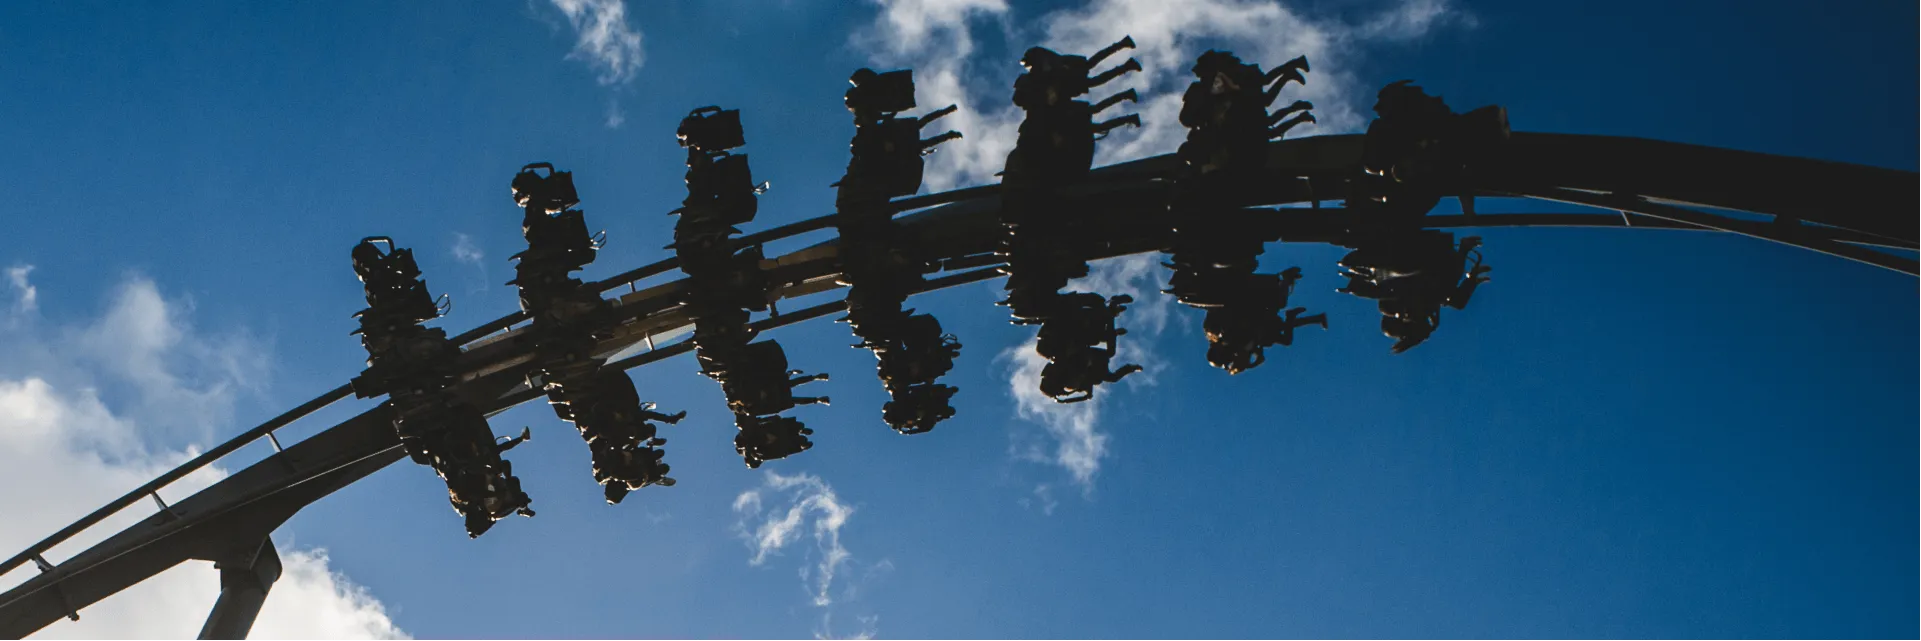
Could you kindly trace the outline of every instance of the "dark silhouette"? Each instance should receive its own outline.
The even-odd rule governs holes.
[[[534,515],[529,498],[512,472],[511,463],[501,458],[500,453],[525,441],[527,435],[501,443],[491,433],[482,414],[469,404],[457,403],[446,407],[449,423],[432,449],[436,452],[433,466],[448,484],[451,505],[463,516],[471,539],[491,528],[493,522],[515,513],[530,517]]]
[[[1212,189],[1245,189],[1266,163],[1266,143],[1301,124],[1315,122],[1311,103],[1299,100],[1270,114],[1267,110],[1290,79],[1304,85],[1308,63],[1304,56],[1285,63],[1271,72],[1263,73],[1257,65],[1244,63],[1232,53],[1211,50],[1201,55],[1192,69],[1196,78],[1184,93],[1180,122],[1189,129],[1188,138],[1176,154],[1188,168],[1188,175],[1226,174],[1203,186]],[[1236,200],[1229,194],[1226,200]]]
[[[746,144],[738,110],[703,107],[692,111],[679,126],[679,142],[687,151],[688,196],[674,213],[679,216],[672,245],[688,283],[679,294],[680,307],[695,323],[693,342],[703,373],[721,384],[740,431],[736,448],[750,467],[807,450],[806,434],[812,434],[797,420],[775,415],[799,405],[828,402],[827,397],[794,397],[791,388],[826,376],[797,376],[797,370],[789,370],[784,352],[775,341],[750,343],[755,334],[748,326],[751,311],[770,311],[772,284],[761,267],[763,252],[758,246],[735,250],[736,225],[750,222],[756,216],[758,197],[768,186],[753,184],[746,155],[731,152]]]
[[[776,416],[763,417],[746,414],[735,414],[738,431],[735,440],[736,450],[749,468],[757,468],[766,461],[784,458],[810,449],[813,443],[806,437],[814,432],[792,417]]]
[[[410,250],[396,247],[390,238],[370,237],[357,244],[351,252],[354,270],[363,283],[369,307],[356,315],[363,344],[369,354],[368,369],[352,381],[352,388],[362,399],[388,394],[396,433],[412,461],[429,466],[447,483],[451,505],[462,515],[470,537],[478,537],[499,519],[515,512],[532,517],[531,502],[500,453],[525,442],[530,434],[499,442],[481,413],[448,390],[458,372],[459,347],[448,340],[443,329],[422,327],[419,323],[439,317],[445,310],[430,297]]]
[[[893,224],[890,198],[915,194],[921,186],[924,170],[923,157],[940,144],[962,136],[953,130],[922,140],[920,130],[957,109],[953,104],[917,118],[899,115],[915,106],[911,69],[879,73],[862,68],[852,75],[845,101],[856,126],[847,172],[838,183],[840,283],[849,287],[846,322],[862,341],[854,346],[872,350],[879,362],[877,373],[893,399],[883,406],[882,419],[892,428],[904,434],[924,433],[955,412],[948,402],[955,388],[936,384],[938,377],[950,369],[961,345],[953,336],[943,334],[936,318],[902,309],[907,297],[919,291],[932,264],[919,257],[918,243]]]
[[[1062,404],[1091,400],[1098,385],[1117,382],[1142,368],[1113,362],[1119,351],[1119,318],[1133,298],[1062,290],[1089,273],[1088,257],[1103,249],[1083,228],[1099,222],[1064,192],[1091,172],[1096,142],[1117,127],[1141,124],[1136,114],[1097,120],[1098,114],[1140,97],[1130,88],[1090,103],[1089,92],[1142,67],[1131,59],[1100,72],[1095,68],[1134,43],[1127,37],[1088,57],[1035,47],[1024,53],[1011,100],[1026,113],[1002,176],[999,256],[1013,323],[1036,326],[1041,391]],[[1188,130],[1171,187],[1167,295],[1204,311],[1208,362],[1234,375],[1267,362],[1267,348],[1292,345],[1298,327],[1328,325],[1327,317],[1289,303],[1302,269],[1256,274],[1266,238],[1250,232],[1265,214],[1245,207],[1268,199],[1268,142],[1314,120],[1311,103],[1298,100],[1274,107],[1286,86],[1305,83],[1310,63],[1301,56],[1267,71],[1223,51],[1207,51],[1196,60],[1178,119]],[[894,224],[895,199],[921,190],[925,156],[960,133],[920,137],[926,126],[958,109],[954,104],[917,116],[912,71],[854,71],[844,101],[855,122],[851,156],[837,191],[839,285],[848,286],[845,322],[877,360],[876,373],[891,397],[882,407],[883,421],[902,434],[924,433],[954,415],[955,388],[938,382],[954,366],[962,345],[933,317],[904,307],[939,267],[925,240]],[[686,154],[688,195],[679,206],[671,245],[685,279],[671,299],[695,326],[691,340],[702,373],[720,384],[737,427],[736,451],[750,468],[808,450],[813,430],[782,412],[830,399],[795,395],[795,387],[829,378],[792,369],[779,343],[755,340],[752,313],[773,310],[776,282],[760,246],[741,246],[738,226],[753,222],[766,186],[751,177],[740,111],[702,106],[683,119],[676,135]],[[1486,275],[1476,239],[1422,230],[1416,219],[1443,193],[1459,193],[1507,138],[1504,112],[1493,106],[1460,115],[1405,81],[1383,88],[1348,202],[1352,216],[1333,232],[1354,251],[1340,262],[1350,283],[1339,291],[1376,300],[1397,354],[1423,342],[1439,327],[1441,307],[1463,308]],[[592,454],[593,475],[610,504],[647,485],[672,485],[658,424],[677,424],[686,414],[657,412],[623,372],[606,370],[597,351],[622,319],[608,300],[573,275],[594,260],[605,239],[589,232],[572,174],[539,162],[522,167],[511,183],[528,248],[513,257],[521,306],[533,322],[516,338],[531,355],[526,384],[545,393],[557,416],[573,423]],[[370,306],[357,316],[370,365],[352,385],[363,398],[387,393],[394,399],[395,428],[413,460],[434,467],[449,483],[450,498],[476,536],[507,513],[533,514],[502,453],[528,439],[495,439],[480,413],[445,391],[456,379],[461,352],[440,330],[420,326],[446,311],[427,291],[411,252],[372,237],[353,249],[354,266]]]
[[[1305,308],[1288,309],[1288,300],[1302,272],[1297,266],[1276,274],[1255,274],[1265,239],[1246,233],[1255,223],[1241,207],[1259,199],[1258,190],[1269,181],[1264,178],[1268,142],[1300,124],[1314,121],[1310,102],[1296,101],[1269,114],[1268,109],[1289,81],[1304,84],[1309,62],[1303,55],[1267,73],[1227,52],[1211,50],[1201,55],[1192,69],[1196,77],[1184,93],[1181,121],[1190,133],[1176,155],[1182,162],[1170,208],[1174,216],[1174,234],[1165,266],[1173,271],[1167,290],[1181,303],[1207,310],[1204,325],[1209,345],[1208,362],[1235,375],[1264,363],[1266,347],[1292,345],[1293,329],[1310,324],[1327,325],[1324,313],[1304,317]]]
[[[616,322],[611,304],[570,274],[593,261],[602,239],[589,235],[582,211],[570,208],[579,203],[571,172],[558,172],[548,163],[529,164],[511,181],[515,202],[524,208],[523,230],[529,249],[514,256],[522,307],[533,319],[524,340],[532,342],[535,360],[527,375],[528,386],[545,391],[556,417],[573,423],[590,449],[595,481],[603,485],[605,499],[618,504],[629,491],[650,485],[672,485],[662,451],[655,448],[665,443],[650,420],[675,424],[685,413],[670,416],[652,411],[653,404],[642,402],[631,380],[622,372],[602,369],[603,359],[594,357],[594,345],[610,336]]]
[[[1505,109],[1498,106],[1485,106],[1464,114],[1456,114],[1437,96],[1430,96],[1407,79],[1384,86],[1373,109],[1378,115],[1366,131],[1361,174],[1356,185],[1360,197],[1351,199],[1349,206],[1371,207],[1396,220],[1422,217],[1438,203],[1442,193],[1460,193],[1465,180],[1470,180],[1476,170],[1497,154],[1510,135]]]
[[[1015,149],[1008,156],[1004,172],[1001,222],[1006,231],[998,253],[1005,261],[1008,297],[1000,304],[1008,306],[1016,324],[1040,324],[1039,353],[1050,361],[1042,370],[1040,391],[1061,403],[1091,400],[1095,386],[1118,381],[1141,368],[1132,365],[1110,370],[1118,336],[1125,332],[1115,327],[1115,320],[1130,299],[1122,295],[1108,302],[1100,294],[1059,292],[1073,279],[1088,275],[1089,238],[1070,222],[1082,218],[1071,211],[1059,190],[1083,179],[1092,168],[1096,141],[1119,126],[1140,126],[1139,115],[1127,115],[1095,123],[1096,114],[1118,104],[1139,100],[1135,90],[1125,90],[1093,104],[1078,99],[1094,88],[1142,67],[1133,59],[1097,75],[1092,70],[1108,57],[1135,44],[1128,36],[1090,57],[1061,54],[1041,47],[1030,48],[1020,61],[1026,72],[1015,81],[1013,103],[1025,112]]]
[[[1482,265],[1479,237],[1466,237],[1456,246],[1452,234],[1428,229],[1393,235],[1356,237],[1349,246],[1357,248],[1340,261],[1350,284],[1338,291],[1379,301],[1383,333],[1396,341],[1392,349],[1394,353],[1401,353],[1425,341],[1439,327],[1441,307],[1464,309],[1476,288],[1489,279],[1485,274],[1492,269]]]
[[[1305,315],[1305,307],[1287,308],[1289,298],[1300,275],[1300,268],[1290,268],[1279,274],[1249,274],[1236,302],[1207,310],[1203,327],[1209,346],[1207,357],[1210,364],[1234,375],[1265,363],[1265,348],[1276,345],[1287,346],[1292,345],[1295,328],[1311,325],[1327,328],[1326,314]]]
[[[663,462],[664,454],[658,447],[666,443],[652,421],[676,425],[685,415],[685,411],[670,415],[654,411],[654,404],[642,402],[630,378],[623,372],[603,369],[582,389],[570,390],[572,419],[590,449],[594,480],[604,485],[604,496],[611,503],[619,503],[628,491],[652,485],[672,486],[675,482],[667,476],[671,467]]]

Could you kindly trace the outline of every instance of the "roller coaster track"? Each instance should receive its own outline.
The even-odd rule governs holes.
[[[202,638],[243,638],[280,568],[268,535],[304,507],[407,456],[392,428],[386,403],[283,448],[275,432],[352,394],[344,384],[216,446],[0,563],[0,577],[33,562],[41,572],[0,595],[0,637],[21,638],[186,560],[213,560],[222,571],[222,594]],[[1916,276],[1921,179],[1916,173],[1631,138],[1516,132],[1503,159],[1465,198],[1521,198],[1593,208],[1587,213],[1429,215],[1421,224],[1428,228],[1577,227],[1712,231],[1750,235]],[[1251,232],[1270,242],[1330,242],[1348,229],[1355,215],[1327,204],[1343,200],[1361,157],[1361,136],[1343,134],[1273,142]],[[1165,202],[1176,160],[1160,156],[1098,168],[1085,182],[1065,190],[1088,223],[1080,226],[1099,249],[1089,260],[1161,250],[1170,225]],[[989,185],[895,200],[899,224],[926,246],[940,266],[921,293],[1001,277],[993,250],[998,234],[999,185]],[[622,321],[615,335],[597,347],[599,357],[628,355],[605,365],[622,371],[693,351],[687,340],[656,347],[654,342],[691,324],[672,302],[685,281],[640,285],[678,268],[671,258],[594,283],[611,298]],[[533,354],[519,342],[527,316],[516,313],[477,327],[453,339],[463,347],[458,394],[492,415],[543,395],[522,381]],[[816,296],[837,289],[836,240],[831,239],[763,262],[780,300],[811,304],[752,323],[762,331],[835,314],[845,303]],[[276,452],[169,506],[157,494],[164,488],[264,437]],[[47,561],[50,551],[134,504],[151,498],[161,510],[59,563]],[[830,214],[747,235],[737,241],[743,248],[834,228]]]

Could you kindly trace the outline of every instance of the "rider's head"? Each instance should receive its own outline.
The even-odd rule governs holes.
[[[1199,78],[1206,79],[1214,75],[1230,69],[1232,65],[1240,64],[1238,57],[1231,53],[1215,50],[1209,50],[1200,56],[1191,70]]]
[[[1059,54],[1051,50],[1039,46],[1028,49],[1020,59],[1020,63],[1026,70],[1031,71],[1055,61],[1059,58]]]

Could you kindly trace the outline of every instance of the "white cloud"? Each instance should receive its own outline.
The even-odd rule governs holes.
[[[465,233],[455,232],[455,243],[451,250],[453,257],[460,262],[477,266],[482,265],[485,255],[474,243],[472,238]]]
[[[17,295],[13,308],[16,314],[32,312],[37,309],[37,289],[30,283],[28,276],[35,267],[31,265],[18,265],[7,269],[7,275],[10,285]]]
[[[101,318],[76,328],[43,328],[37,316],[0,334],[0,350],[15,356],[0,364],[0,488],[34,488],[34,492],[0,492],[0,550],[17,551],[199,452],[200,438],[182,438],[175,430],[155,429],[174,421],[155,408],[192,410],[202,416],[230,416],[239,377],[265,358],[257,343],[240,337],[203,337],[185,322],[178,302],[161,297],[151,281],[133,276],[117,290]],[[402,638],[377,600],[328,568],[324,550],[280,547],[284,569],[254,627],[254,638]],[[34,638],[125,638],[188,637],[197,632],[218,594],[218,574],[209,563],[189,561],[82,611],[80,622],[57,621]],[[50,552],[48,559],[56,562],[149,515],[155,507],[142,501]],[[207,467],[161,491],[166,499],[177,500],[222,478],[224,470]],[[16,585],[36,572],[30,565],[0,578],[0,588]],[[129,384],[125,394],[103,393],[100,383],[117,380]],[[174,406],[153,397],[176,393],[185,399]],[[117,352],[126,362],[104,359]]]
[[[882,53],[894,57],[911,57],[923,55],[947,47],[954,58],[965,58],[973,52],[973,43],[968,23],[977,17],[1005,14],[1009,5],[1003,0],[869,0],[880,6],[880,13],[872,31],[859,34],[855,37],[870,46],[883,47]]]
[[[1039,391],[1040,375],[1047,361],[1036,352],[1036,339],[1030,339],[1003,352],[1001,358],[1010,362],[1009,392],[1016,401],[1016,409],[1018,417],[1042,424],[1053,443],[1052,452],[1044,452],[1037,446],[1022,453],[1022,457],[1031,460],[1056,464],[1067,470],[1074,481],[1085,489],[1091,489],[1094,476],[1107,452],[1108,435],[1098,429],[1099,408],[1112,392],[1111,388],[1099,389],[1093,399],[1081,403],[1059,404]]]
[[[851,555],[840,543],[840,531],[854,511],[852,507],[841,502],[831,487],[817,476],[803,473],[788,477],[769,471],[764,488],[745,491],[736,498],[732,508],[741,518],[736,527],[745,537],[753,554],[749,564],[761,565],[798,538],[804,525],[810,523],[818,554],[817,565],[800,570],[804,579],[811,579],[813,603],[819,607],[832,604],[830,590],[835,574]],[[749,528],[748,522],[763,517],[763,492],[777,494],[776,509],[766,511],[764,520]]]
[[[1396,10],[1380,13],[1358,27],[1358,37],[1366,39],[1407,40],[1424,36],[1436,27],[1450,20],[1457,21],[1464,27],[1473,28],[1478,24],[1473,15],[1453,9],[1443,0],[1405,0]]]
[[[878,64],[914,67],[920,103],[932,108],[958,102],[963,109],[942,122],[961,131],[966,138],[945,145],[928,163],[929,190],[991,182],[1012,146],[1022,113],[1008,103],[1015,60],[998,61],[1001,71],[982,75],[974,54],[973,24],[992,17],[1014,43],[1033,41],[1066,53],[1088,55],[1129,34],[1138,48],[1118,54],[1108,65],[1132,56],[1142,62],[1143,70],[1102,88],[1101,96],[1130,87],[1138,89],[1143,99],[1132,111],[1142,115],[1143,128],[1118,130],[1099,147],[1099,164],[1172,152],[1186,135],[1177,120],[1181,91],[1189,80],[1187,69],[1199,53],[1210,47],[1232,50],[1246,60],[1270,67],[1303,54],[1309,57],[1313,69],[1305,86],[1290,86],[1283,98],[1313,101],[1318,124],[1298,129],[1292,135],[1353,132],[1361,128],[1374,91],[1359,85],[1350,70],[1360,50],[1374,43],[1415,39],[1452,18],[1469,25],[1473,23],[1442,0],[1405,0],[1356,24],[1308,17],[1274,0],[1090,0],[1084,5],[1016,21],[1005,2],[986,0],[872,0],[882,9],[871,27],[852,39]],[[1037,25],[1036,33],[1021,33],[1015,23]]]
[[[169,430],[167,435],[197,442],[212,437],[214,426],[230,424],[237,395],[243,391],[260,392],[268,382],[270,368],[263,343],[242,330],[218,336],[202,336],[185,318],[191,311],[191,301],[164,299],[154,281],[134,274],[113,290],[107,311],[98,319],[78,327],[56,329],[68,357],[78,357],[88,369],[90,383],[123,386],[127,392],[129,411],[143,418],[147,431]]]
[[[1040,509],[1044,515],[1051,516],[1058,507],[1058,500],[1053,497],[1053,485],[1049,483],[1040,483],[1033,488],[1033,498],[1020,498],[1016,503],[1027,509]]]
[[[343,575],[330,569],[325,549],[282,551],[283,575],[274,587],[250,635],[252,639],[360,638],[393,639],[410,637],[393,623],[382,604],[363,587],[353,583]]]
[[[612,129],[619,128],[625,121],[625,113],[620,107],[617,101],[610,100],[604,121],[604,125],[608,128]]]
[[[597,70],[599,82],[604,85],[617,85],[631,80],[644,62],[641,46],[642,35],[628,24],[624,0],[551,0],[554,6],[564,14],[577,35],[576,46],[568,58],[582,61]]]
[[[869,615],[856,617],[858,625],[855,632],[843,636],[833,632],[831,622],[831,613],[824,615],[820,628],[815,634],[815,639],[830,639],[867,640],[877,638],[879,615]]]
[[[488,275],[485,253],[467,233],[455,232],[453,244],[450,253],[457,262],[470,266],[473,270],[467,288],[467,293],[472,294],[484,295],[490,292],[492,279]]]
[[[789,476],[768,472],[764,485],[743,492],[736,497],[732,507],[738,518],[734,529],[751,550],[750,565],[764,565],[801,537],[804,531],[810,531],[815,544],[808,554],[809,560],[800,567],[799,574],[815,607],[827,608],[833,605],[835,581],[852,558],[851,553],[841,544],[840,532],[856,510],[841,500],[830,485],[817,476],[804,473]],[[872,638],[878,616],[861,617],[862,630],[852,638]],[[831,611],[825,611],[817,637],[831,637]],[[883,560],[869,569],[869,575],[892,568],[890,561]],[[844,588],[842,594],[851,594],[852,588]]]

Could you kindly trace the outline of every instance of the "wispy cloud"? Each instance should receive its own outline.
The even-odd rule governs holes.
[[[1073,404],[1059,404],[1039,391],[1040,375],[1047,361],[1036,352],[1036,339],[1030,339],[1003,352],[1001,358],[1009,363],[1009,393],[1015,399],[1017,416],[1044,426],[1052,446],[1050,450],[1037,443],[1017,452],[1018,456],[1031,461],[1055,464],[1065,469],[1084,490],[1091,490],[1094,477],[1107,453],[1109,436],[1097,429],[1101,406],[1112,393],[1111,388],[1104,388],[1091,400]]]
[[[460,262],[478,266],[482,264],[485,258],[484,252],[476,246],[470,236],[464,233],[455,232],[455,242],[451,250],[453,257]]]
[[[620,107],[617,100],[610,99],[604,121],[606,127],[612,129],[619,128],[625,121],[625,113]]]
[[[641,32],[629,23],[627,6],[624,0],[550,0],[551,4],[562,13],[576,37],[574,47],[566,58],[584,63],[593,70],[600,85],[615,90],[630,83],[644,64],[643,39]],[[602,124],[610,129],[619,128],[626,120],[617,95],[610,95]],[[534,9],[530,1],[529,12],[556,32],[560,27],[545,14]]]
[[[1364,125],[1363,109],[1372,91],[1359,85],[1351,71],[1362,50],[1374,45],[1417,38],[1450,21],[1472,26],[1472,20],[1442,0],[1403,0],[1356,23],[1310,17],[1274,0],[1090,0],[1083,5],[1034,16],[1013,16],[1007,3],[993,0],[871,0],[881,9],[872,25],[852,38],[853,45],[866,51],[876,64],[915,67],[921,105],[961,104],[961,111],[942,123],[960,130],[967,137],[944,146],[928,163],[928,188],[934,190],[992,181],[1013,144],[1022,114],[1009,103],[1017,53],[1004,60],[975,60],[974,29],[986,24],[998,26],[1012,43],[1037,42],[1064,52],[1089,54],[1129,34],[1139,47],[1122,55],[1139,59],[1144,69],[1111,86],[1138,88],[1143,100],[1133,110],[1143,116],[1143,128],[1118,130],[1100,145],[1099,163],[1172,152],[1186,135],[1178,123],[1179,100],[1192,60],[1208,47],[1231,49],[1246,59],[1269,66],[1306,54],[1314,66],[1306,87],[1290,87],[1288,97],[1313,101],[1319,122],[1313,133],[1340,133],[1358,130]]]
[[[185,303],[160,296],[152,281],[132,276],[118,288],[101,317],[74,327],[47,327],[37,315],[0,332],[0,351],[11,356],[0,364],[0,487],[33,487],[34,492],[0,492],[0,549],[19,550],[121,493],[198,454],[201,438],[179,438],[175,431],[154,429],[177,417],[169,413],[188,406],[201,416],[229,416],[246,367],[235,363],[266,362],[264,348],[240,331],[224,336],[203,335],[186,322]],[[405,638],[376,598],[330,568],[325,551],[281,545],[283,572],[253,629],[253,638]],[[219,592],[217,572],[207,563],[185,563],[83,611],[79,622],[57,621],[34,638],[125,638],[191,636],[199,627]],[[129,508],[59,549],[73,552],[149,515],[143,508]],[[224,478],[227,472],[215,466],[192,474],[161,492],[172,501]],[[15,585],[33,573],[31,566],[0,577],[0,587]],[[182,395],[180,408],[151,398],[168,394]],[[127,363],[104,362],[99,355],[117,349]],[[114,394],[113,380],[133,383],[126,393]]]
[[[823,640],[827,639],[866,640],[877,638],[879,615],[856,616],[857,625],[855,631],[844,635],[835,633],[832,627],[831,613],[824,615],[820,629],[815,632],[814,638]]]
[[[453,245],[450,250],[451,256],[458,262],[469,266],[473,269],[472,276],[466,289],[468,294],[485,294],[492,285],[485,260],[485,253],[467,233],[455,232]]]
[[[787,476],[769,472],[764,487],[739,494],[732,507],[741,519],[737,526],[746,537],[753,554],[749,564],[761,565],[799,537],[810,523],[818,557],[815,566],[801,568],[803,579],[811,579],[813,604],[823,607],[832,604],[830,590],[836,573],[851,555],[840,541],[840,531],[854,512],[853,508],[841,502],[830,485],[810,473]],[[764,494],[773,494],[774,508],[763,511]],[[748,523],[758,519],[759,523],[749,528]]]
[[[1450,7],[1445,0],[1406,0],[1393,10],[1376,14],[1357,28],[1357,34],[1360,39],[1407,40],[1419,38],[1430,33],[1437,27],[1452,23],[1464,28],[1473,28],[1479,25],[1473,14]]]
[[[841,532],[855,512],[854,508],[841,500],[830,485],[817,476],[803,473],[790,476],[769,472],[762,486],[744,491],[736,497],[732,507],[737,517],[735,531],[746,543],[751,553],[749,565],[763,566],[807,533],[815,542],[798,572],[814,606],[824,608],[834,605],[835,581],[853,557],[841,541]],[[832,611],[825,611],[818,636],[829,636]],[[872,638],[871,620],[862,628],[869,631],[864,638]],[[891,563],[884,560],[874,566],[891,568]]]
[[[1040,483],[1033,488],[1033,498],[1024,497],[1015,501],[1022,507],[1028,509],[1038,509],[1045,515],[1051,516],[1060,503],[1053,496],[1053,483]]]
[[[641,33],[628,24],[626,3],[622,0],[551,0],[554,6],[564,14],[577,36],[575,47],[569,57],[586,63],[597,71],[599,82],[604,85],[617,85],[631,80],[644,62]]]
[[[37,308],[37,290],[30,282],[28,276],[35,267],[32,265],[17,265],[7,269],[8,282],[15,294],[13,309],[16,314],[34,312]]]

